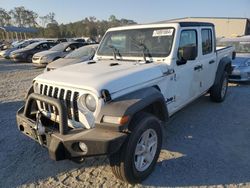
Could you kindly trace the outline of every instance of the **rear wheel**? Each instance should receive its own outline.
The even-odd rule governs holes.
[[[212,86],[212,88],[210,90],[210,96],[211,100],[217,102],[221,102],[225,100],[223,99],[225,99],[228,87],[228,75],[226,71],[222,74],[220,81],[217,85]]]
[[[141,113],[132,124],[134,128],[129,136],[127,140],[122,147],[118,152],[110,156],[110,164],[114,174],[120,179],[129,183],[136,183],[140,182],[146,178],[153,170],[158,159],[161,147],[162,141],[162,132],[160,122],[157,118],[152,115],[145,113]]]

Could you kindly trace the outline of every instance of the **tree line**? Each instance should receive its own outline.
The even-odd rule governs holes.
[[[29,27],[33,27],[38,29],[37,33],[32,36],[35,37],[59,38],[78,37],[90,37],[95,38],[99,36],[103,36],[103,35],[108,28],[118,26],[128,25],[132,24],[136,24],[136,22],[132,20],[124,19],[125,18],[119,19],[115,17],[117,16],[112,15],[106,20],[99,20],[93,16],[87,17],[81,20],[72,23],[64,24],[58,24],[55,18],[55,13],[51,12],[43,16],[39,16],[35,11],[29,10],[22,6],[16,7],[8,11],[0,7],[0,26],[6,26]]]

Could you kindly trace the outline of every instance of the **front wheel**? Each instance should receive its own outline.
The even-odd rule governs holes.
[[[210,96],[211,100],[217,102],[221,102],[225,100],[223,99],[225,99],[228,87],[228,75],[226,71],[222,74],[220,81],[217,85],[212,86],[212,88],[210,90]]]
[[[141,113],[132,124],[134,128],[128,138],[126,142],[118,152],[110,156],[110,163],[112,170],[116,176],[120,179],[129,183],[136,183],[140,182],[146,178],[153,170],[157,161],[161,149],[162,139],[162,131],[161,127],[160,122],[156,117],[147,113]]]

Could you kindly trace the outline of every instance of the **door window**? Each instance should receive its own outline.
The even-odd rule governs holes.
[[[209,54],[212,53],[212,33],[211,29],[203,29],[201,30],[202,40],[202,51],[203,55]]]
[[[184,49],[186,47],[195,47],[196,49],[196,58],[197,56],[197,34],[196,30],[183,30],[181,33],[179,47],[180,50],[178,50],[178,58],[182,57],[180,53],[183,53],[181,49]]]

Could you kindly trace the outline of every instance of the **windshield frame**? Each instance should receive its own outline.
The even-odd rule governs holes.
[[[107,32],[103,38],[96,52],[96,56],[97,58],[106,59],[110,59],[114,58],[114,55],[112,54],[107,55],[105,54],[100,53],[101,48],[105,45],[104,43],[106,39],[106,37],[111,37],[112,33],[117,34],[119,34],[119,32],[123,32],[137,30],[152,30],[154,33],[154,30],[165,30],[170,29],[172,30],[172,34],[168,36],[171,37],[172,37],[170,43],[171,41],[169,49],[164,55],[155,55],[155,53],[151,54],[146,54],[146,58],[149,59],[164,59],[168,57],[171,53],[173,50],[173,46],[175,41],[176,33],[176,28],[172,26],[163,26],[157,27],[151,26],[153,27],[137,28],[128,29],[120,30],[112,30]],[[117,55],[117,59],[120,60],[143,60],[143,50],[142,48],[140,52],[138,48],[138,50],[133,56],[131,52],[130,55],[126,54],[123,53],[125,52],[121,52],[121,56]],[[132,40],[130,42],[134,42],[132,41],[135,38],[131,37],[130,39],[126,39],[126,43],[128,40]],[[145,41],[140,45],[144,45]],[[139,41],[133,41],[136,42],[141,42]],[[151,51],[148,52],[152,53]],[[166,49],[167,51],[167,46]]]

